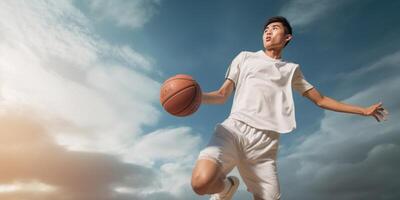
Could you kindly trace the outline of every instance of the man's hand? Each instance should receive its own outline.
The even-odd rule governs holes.
[[[385,121],[386,120],[389,113],[382,105],[383,105],[382,102],[380,102],[375,104],[374,104],[369,107],[365,108],[363,114],[365,116],[372,116],[379,122],[383,120]]]

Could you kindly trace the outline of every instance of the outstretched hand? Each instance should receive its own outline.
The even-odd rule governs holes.
[[[386,120],[389,113],[382,105],[383,105],[382,102],[381,102],[374,104],[369,107],[365,108],[365,110],[363,114],[366,116],[372,116],[379,122],[383,120],[385,121]]]

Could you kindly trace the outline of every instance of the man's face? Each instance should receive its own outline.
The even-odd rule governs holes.
[[[286,43],[286,42],[290,40],[292,36],[290,34],[286,34],[283,26],[282,23],[278,22],[273,22],[268,25],[264,31],[263,36],[263,42],[264,48],[269,49],[283,49]]]

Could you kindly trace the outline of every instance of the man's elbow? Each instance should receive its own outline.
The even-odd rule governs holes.
[[[223,92],[219,91],[221,92],[218,92],[218,97],[219,95],[218,102],[216,103],[220,104],[223,104],[227,101],[228,97],[229,97],[227,93]]]
[[[318,107],[324,108],[325,106],[325,99],[326,98],[322,97],[320,98],[314,102]]]
[[[219,99],[217,103],[220,104],[225,104],[226,100],[227,102],[227,97],[223,96],[220,98]]]

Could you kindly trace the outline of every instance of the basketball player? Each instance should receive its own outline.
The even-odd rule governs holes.
[[[211,199],[220,200],[230,200],[240,184],[238,178],[233,176],[226,177],[229,172],[236,166],[249,191],[253,194],[254,200],[276,200],[281,198],[276,166],[276,160],[280,134],[290,132],[296,127],[292,89],[304,96],[323,109],[374,117],[378,122],[385,119],[388,112],[383,108],[382,103],[377,103],[365,108],[340,102],[323,95],[305,79],[298,64],[285,61],[281,57],[284,48],[292,38],[292,29],[286,18],[278,16],[267,19],[262,37],[264,49],[256,52],[243,51],[236,56],[227,70],[225,81],[219,90],[202,94],[202,102],[206,104],[223,104],[235,89],[233,104],[230,115],[225,121],[216,126],[214,134],[206,148],[201,151],[193,171],[191,183],[194,191],[200,195],[211,194]]]

